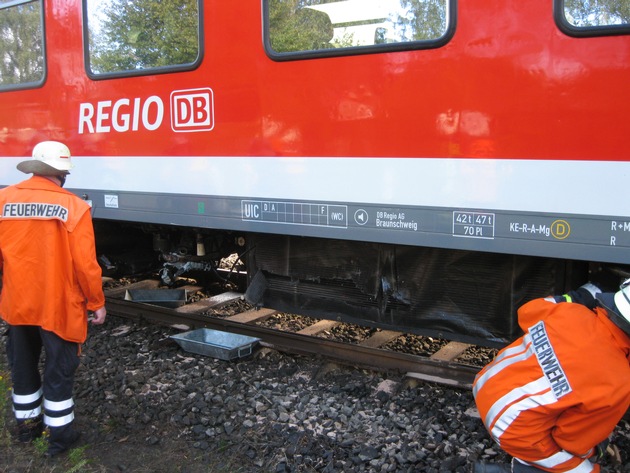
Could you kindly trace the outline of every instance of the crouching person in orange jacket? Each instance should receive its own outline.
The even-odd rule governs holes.
[[[0,315],[8,325],[7,352],[13,387],[12,400],[18,427],[18,439],[25,442],[41,436],[44,425],[50,429],[48,455],[53,456],[66,450],[78,440],[79,434],[73,427],[74,413],[73,388],[75,372],[79,364],[80,344],[86,340],[88,311],[94,311],[93,324],[103,324],[106,314],[100,267],[96,259],[94,235],[89,205],[62,187],[72,166],[69,149],[62,143],[47,140],[35,146],[32,159],[21,162],[16,166],[21,172],[34,174],[31,178],[0,190],[0,269],[2,276],[0,299]],[[38,365],[43,347],[45,351],[45,362],[42,381]]]
[[[473,394],[483,422],[492,437],[502,449],[513,457],[511,471],[515,473],[544,472],[590,473],[600,471],[597,459],[598,446],[605,442],[630,406],[630,278],[614,293],[603,293],[591,283],[565,295],[529,301],[518,310],[518,323],[526,334],[499,352],[495,359],[478,374],[473,384]],[[477,471],[492,471],[492,467],[485,469],[477,467]]]

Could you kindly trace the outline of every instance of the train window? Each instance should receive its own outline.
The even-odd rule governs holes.
[[[554,15],[559,28],[567,34],[573,36],[597,36],[621,34],[630,34],[630,2],[626,0],[554,0]]]
[[[263,0],[265,49],[273,60],[281,60],[359,54],[412,49],[433,48],[444,45],[454,34],[456,14],[455,0]]]
[[[197,67],[201,59],[202,30],[201,23],[203,3],[201,0],[171,0],[167,1],[155,0],[84,0],[83,11],[84,21],[85,59],[88,75],[94,79],[101,79],[121,76],[153,74],[178,70],[189,70]]]
[[[12,90],[42,86],[45,79],[43,7],[41,1],[16,1],[0,0],[0,90]]]

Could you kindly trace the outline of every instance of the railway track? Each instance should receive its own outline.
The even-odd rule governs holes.
[[[282,351],[307,355],[318,355],[330,361],[382,370],[394,370],[405,373],[407,381],[412,384],[418,380],[469,389],[479,368],[453,361],[471,346],[458,342],[449,342],[430,356],[421,356],[384,349],[385,345],[403,334],[399,332],[384,330],[378,331],[359,343],[349,343],[326,339],[318,335],[340,323],[329,320],[320,320],[296,332],[291,332],[261,326],[260,323],[278,312],[265,308],[244,311],[227,317],[215,317],[207,314],[210,309],[217,309],[242,298],[241,293],[227,292],[172,308],[129,300],[129,291],[156,289],[160,282],[156,280],[144,280],[132,284],[105,290],[108,313],[131,319],[139,319],[184,330],[207,328],[260,338],[262,346]],[[202,289],[195,286],[179,287],[191,293]]]

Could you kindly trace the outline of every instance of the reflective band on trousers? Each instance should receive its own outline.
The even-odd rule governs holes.
[[[18,410],[14,409],[15,418],[20,420],[27,419],[31,419],[37,417],[41,414],[41,406],[36,407],[38,408],[27,410]]]
[[[62,401],[51,401],[47,399],[44,399],[44,409],[51,411],[62,411],[70,408],[74,406],[73,399],[69,397],[69,399]]]
[[[569,473],[590,473],[594,471],[594,467],[592,463],[587,459],[585,459],[577,466],[573,468],[563,470],[564,472]],[[537,466],[547,466],[548,468],[552,468],[556,465],[548,464],[547,465],[545,461],[527,462],[515,458],[514,460],[524,465]]]
[[[65,416],[59,417],[51,417],[44,414],[44,422],[47,426],[54,427],[58,427],[66,425],[71,423],[74,419],[74,412],[73,412]]]
[[[25,395],[19,395],[12,392],[12,399],[15,404],[29,404],[38,401],[41,397],[43,392],[41,387],[37,392],[31,394]]]

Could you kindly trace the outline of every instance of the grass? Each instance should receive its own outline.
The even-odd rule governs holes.
[[[0,369],[0,415],[0,439],[0,448],[5,448],[10,444],[11,440],[9,429],[7,425],[7,413],[10,400],[10,387],[8,381],[8,376],[4,370]]]

